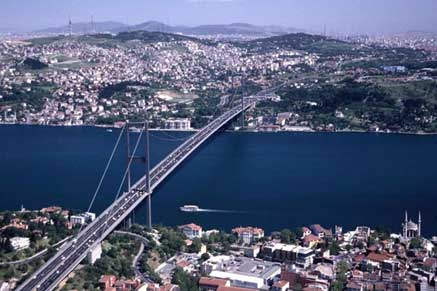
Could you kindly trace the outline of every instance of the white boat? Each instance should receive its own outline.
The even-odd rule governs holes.
[[[195,212],[199,211],[200,208],[196,205],[185,205],[181,207],[180,206],[180,210],[184,212]]]
[[[141,129],[137,128],[132,128],[131,127],[130,132],[135,133],[140,133],[141,131]]]
[[[111,129],[106,129],[106,132],[113,132],[113,130]]]

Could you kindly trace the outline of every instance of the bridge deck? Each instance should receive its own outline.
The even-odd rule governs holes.
[[[17,288],[18,291],[49,291],[55,289],[60,282],[85,258],[89,250],[98,244],[108,235],[150,194],[143,191],[145,185],[146,177],[142,177],[138,182],[133,185],[131,191],[124,194],[112,204],[90,224],[78,234],[76,238],[68,243],[61,247],[57,253],[28,279],[22,285]],[[256,103],[256,99],[247,97],[244,106],[238,105],[224,113],[193,135],[182,144],[150,171],[150,190],[152,191],[180,164],[195,150],[212,135],[236,116]]]

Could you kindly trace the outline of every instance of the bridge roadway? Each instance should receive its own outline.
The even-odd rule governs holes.
[[[195,150],[214,133],[243,111],[254,105],[261,97],[245,98],[244,106],[237,105],[221,115],[189,138],[150,171],[150,193],[147,193],[143,190],[146,183],[146,177],[142,177],[139,181],[132,186],[131,191],[125,193],[113,203],[100,215],[76,236],[76,238],[63,245],[53,257],[41,267],[29,278],[20,286],[15,290],[22,291],[49,291],[54,290],[57,286],[86,256],[89,250],[93,248],[98,244],[118,226],[145,198],[149,196],[156,187],[181,163]]]

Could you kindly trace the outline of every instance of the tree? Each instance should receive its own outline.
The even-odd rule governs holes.
[[[331,290],[335,291],[339,291],[344,290],[345,287],[347,282],[347,274],[346,274],[349,268],[348,265],[345,261],[342,261],[338,263],[336,267],[336,280],[332,283]]]
[[[387,228],[383,226],[377,226],[375,229],[376,235],[379,239],[384,240],[390,238],[390,235],[391,231]]]
[[[200,258],[200,261],[201,263],[207,261],[210,257],[211,256],[207,253],[203,253]]]
[[[330,245],[329,248],[330,254],[333,255],[338,255],[341,249],[337,241],[333,241]]]
[[[418,249],[422,247],[422,240],[420,238],[416,237],[412,239],[411,238],[409,248],[412,249]]]
[[[280,238],[282,243],[287,243],[287,244],[291,242],[291,240],[292,232],[288,229],[283,229],[280,234]]]
[[[172,280],[172,283],[178,285],[182,289],[180,290],[189,291],[198,291],[198,281],[196,278],[192,277],[181,268],[177,267],[175,270]]]
[[[196,239],[193,239],[192,243],[188,248],[188,252],[193,253],[199,253],[201,251],[202,243],[200,239],[198,238],[194,238]]]

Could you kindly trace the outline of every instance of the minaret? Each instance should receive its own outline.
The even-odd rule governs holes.
[[[421,237],[421,213],[419,210],[418,219],[418,237]]]
[[[407,239],[407,233],[408,217],[407,211],[405,211],[405,220],[403,228],[403,233],[404,239]]]

